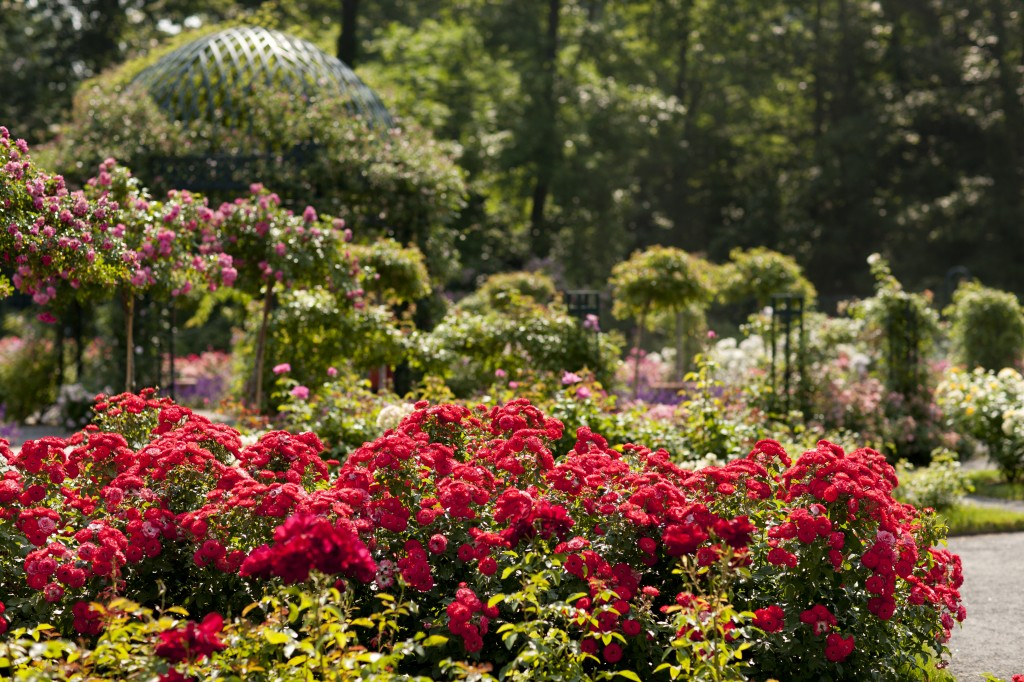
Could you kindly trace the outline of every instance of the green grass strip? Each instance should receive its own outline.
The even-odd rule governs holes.
[[[1007,532],[1024,531],[1024,513],[995,507],[968,505],[954,507],[940,512],[939,516],[946,522],[949,536],[959,536]]]

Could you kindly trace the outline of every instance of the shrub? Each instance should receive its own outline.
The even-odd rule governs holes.
[[[367,629],[355,635],[371,656],[390,655],[394,673],[438,672],[460,659],[501,666],[515,679],[700,678],[898,678],[918,655],[941,651],[954,623],[964,617],[957,590],[962,580],[958,557],[935,547],[942,534],[932,518],[893,500],[894,471],[876,451],[850,452],[824,441],[792,462],[777,442],[761,440],[747,457],[695,471],[674,466],[668,453],[630,444],[613,450],[602,436],[582,426],[571,451],[556,459],[550,447],[563,436],[563,425],[522,399],[488,408],[419,404],[398,426],[361,447],[330,477],[317,436],[273,431],[244,448],[237,433],[147,392],[103,400],[96,425],[68,439],[49,438],[27,444],[19,455],[3,452],[11,467],[2,480],[0,578],[11,592],[3,622],[14,628],[51,620],[63,634],[103,635],[110,608],[89,605],[122,593],[148,607],[168,599],[200,614],[234,612],[265,595],[281,599],[293,582],[310,595],[292,603],[287,622],[261,635],[270,645],[284,644],[288,666],[298,652],[321,664],[323,650],[348,651],[350,626]],[[225,643],[218,615],[198,622],[165,621],[154,652],[166,661],[149,669],[162,674],[181,657],[162,655],[183,639],[207,642],[186,671],[207,678],[266,646],[234,625]]]
[[[961,469],[956,453],[943,449],[937,449],[932,456],[932,462],[926,467],[913,469],[904,460],[898,464],[897,471],[900,481],[896,494],[899,499],[920,508],[932,508],[938,511],[943,511],[958,505],[965,495],[973,491],[973,487]]]
[[[548,275],[537,272],[511,272],[490,275],[476,291],[459,302],[459,307],[479,313],[491,310],[504,311],[534,304],[549,305],[555,300],[556,290],[554,282]]]
[[[341,461],[352,451],[379,436],[384,430],[397,425],[397,419],[390,423],[396,408],[404,416],[397,396],[378,395],[370,391],[369,381],[357,377],[351,372],[328,367],[327,380],[313,386],[307,398],[301,398],[302,392],[294,390],[300,386],[288,373],[281,374],[278,383],[280,396],[283,401],[278,407],[281,413],[280,420],[282,428],[296,432],[312,431],[320,436],[326,446],[325,457]],[[390,407],[394,408],[384,415],[382,426],[381,413]]]
[[[943,412],[949,426],[966,439],[966,444],[976,452],[983,451],[993,458],[1006,480],[1012,482],[1018,480],[1024,472],[1024,408],[1024,378],[1015,369],[1005,368],[997,372],[983,370],[979,367],[970,373],[953,368],[938,386],[935,399]]]
[[[559,377],[565,368],[592,370],[600,382],[606,383],[612,378],[619,361],[619,344],[617,336],[585,328],[559,305],[542,306],[523,297],[519,306],[502,314],[494,311],[477,313],[454,307],[429,334],[419,334],[413,337],[414,348],[411,363],[425,373],[443,376],[458,396],[468,396],[489,386],[498,370],[514,375],[527,369]]]
[[[806,307],[812,307],[816,297],[816,289],[804,276],[802,268],[791,257],[763,247],[756,247],[748,250],[736,248],[730,252],[730,262],[721,267],[717,277],[719,282],[717,294],[721,300],[730,303],[739,303],[753,300],[760,309],[769,304],[773,294],[794,294],[804,297]]]
[[[854,316],[864,320],[864,335],[869,346],[873,349],[888,390],[912,398],[928,388],[927,359],[939,336],[938,313],[931,307],[929,296],[907,292],[893,275],[887,262],[877,254],[872,254],[868,259],[876,284],[876,296],[855,303],[850,311]]]
[[[0,338],[0,404],[4,404],[7,418],[13,421],[22,421],[34,414],[39,413],[55,401],[57,393],[56,381],[57,359],[51,339],[43,337],[39,327],[25,325],[19,330],[19,334]]]
[[[1020,360],[1024,342],[1024,317],[1018,299],[1011,293],[988,288],[975,282],[961,285],[954,294],[952,304],[945,311],[951,320],[951,338],[954,357],[969,369],[979,367],[997,371],[1005,367],[1015,366]]]

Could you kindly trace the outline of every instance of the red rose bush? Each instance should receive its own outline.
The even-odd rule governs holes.
[[[50,621],[65,634],[101,635],[104,611],[96,604],[121,595],[145,604],[176,603],[209,619],[160,636],[154,656],[215,667],[224,659],[218,613],[235,612],[288,586],[330,588],[361,633],[358,646],[396,655],[395,670],[438,672],[455,660],[481,660],[537,679],[594,678],[619,670],[647,679],[712,676],[716,679],[855,679],[878,671],[886,680],[907,676],[918,656],[942,655],[953,624],[965,617],[958,590],[962,580],[959,558],[941,548],[941,532],[932,517],[893,499],[896,476],[881,454],[865,448],[848,453],[825,440],[794,460],[774,441],[759,441],[747,457],[719,467],[688,470],[673,463],[670,453],[633,444],[614,449],[599,435],[582,426],[569,454],[555,458],[550,447],[563,437],[563,425],[521,398],[496,407],[421,404],[398,425],[333,467],[322,459],[323,445],[314,434],[268,433],[246,448],[238,433],[148,392],[99,399],[96,424],[67,439],[49,438],[27,443],[17,455],[0,446],[7,463],[0,486],[0,542],[4,551],[0,577],[11,588],[3,623],[18,626]],[[385,606],[401,638],[428,637],[426,647],[402,648],[386,630],[369,626]]]

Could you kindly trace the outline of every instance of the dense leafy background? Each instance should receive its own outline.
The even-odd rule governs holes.
[[[149,51],[176,31],[237,19],[277,25],[343,54],[398,115],[462,146],[459,162],[469,174],[470,200],[459,216],[466,286],[476,276],[550,258],[569,285],[597,285],[635,248],[661,242],[724,261],[732,248],[764,245],[796,256],[827,304],[840,295],[868,293],[871,283],[860,265],[870,252],[880,251],[912,290],[929,287],[947,302],[946,272],[963,264],[990,285],[1020,291],[1021,234],[1024,140],[1021,61],[1024,54],[1024,14],[1014,0],[739,0],[725,4],[698,0],[501,0],[382,1],[286,0],[261,4],[251,0],[114,0],[14,2],[0,1],[0,45],[9,58],[0,67],[8,94],[0,104],[0,120],[31,142],[49,140],[83,80],[124,59]]]

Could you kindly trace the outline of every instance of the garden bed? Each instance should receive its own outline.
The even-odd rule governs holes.
[[[613,450],[602,436],[582,427],[568,450],[558,450],[564,427],[521,399],[486,409],[420,403],[397,427],[355,451],[343,465],[325,461],[316,435],[270,432],[244,448],[237,432],[148,393],[100,400],[96,425],[68,439],[48,438],[28,443],[10,461],[4,484],[3,584],[15,586],[5,605],[9,656],[14,667],[58,677],[79,666],[103,679],[116,656],[130,661],[118,669],[125,679],[243,676],[250,680],[369,675],[391,680],[409,672],[447,679],[490,671],[506,679],[767,679],[856,679],[876,672],[889,680],[923,675],[918,662],[940,654],[956,620],[964,617],[957,590],[962,580],[957,556],[938,548],[942,536],[933,518],[893,501],[894,471],[874,450],[850,452],[824,441],[793,462],[778,443],[762,440],[746,458],[696,471],[679,468],[664,453],[633,445]],[[51,641],[49,662],[20,654],[17,642],[52,634],[86,637],[80,644]]]

